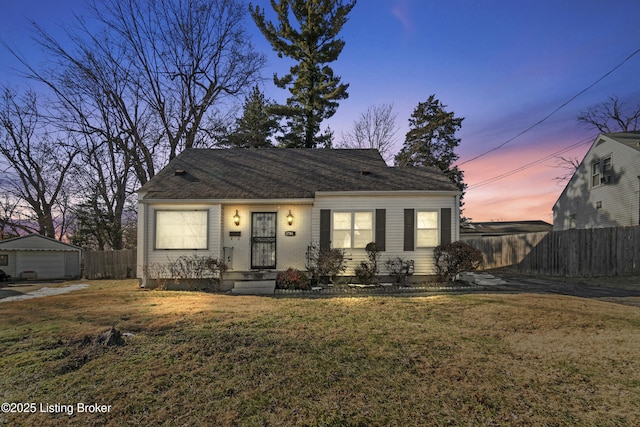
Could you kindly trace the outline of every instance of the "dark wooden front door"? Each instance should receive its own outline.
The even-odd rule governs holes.
[[[276,269],[276,224],[277,214],[274,212],[254,212],[252,215],[251,255],[251,269]]]

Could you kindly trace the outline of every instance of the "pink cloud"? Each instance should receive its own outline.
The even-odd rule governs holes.
[[[411,18],[410,7],[408,0],[397,0],[391,10],[392,15],[397,18],[400,22],[404,30],[408,31],[413,29],[413,23]]]
[[[550,146],[520,147],[515,150],[507,150],[493,154],[462,166],[465,176],[465,181],[469,187],[465,195],[465,216],[477,221],[504,220],[537,220],[552,221],[552,207],[565,186],[554,179],[565,172],[555,167],[556,162],[554,157],[511,174],[511,172],[527,164],[555,153],[560,148],[571,144],[559,143]],[[588,148],[587,144],[562,155],[581,158]],[[482,183],[504,174],[510,174],[506,177],[484,184]]]

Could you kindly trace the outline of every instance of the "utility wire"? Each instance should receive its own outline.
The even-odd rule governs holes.
[[[593,137],[589,137],[555,152],[544,157],[526,164],[515,169],[485,180],[475,184],[469,186],[468,189],[474,189],[481,186],[492,183],[499,180],[515,174],[527,169],[548,159],[552,158],[569,151],[579,146],[593,141]]]
[[[593,83],[582,90],[573,96],[546,116],[540,120],[506,141],[491,149],[459,164],[456,166],[461,166],[465,164],[478,159],[488,154],[501,148],[544,122],[578,97],[596,85],[615,71],[637,54],[640,53],[640,49],[638,49],[632,53],[621,62],[598,79]]]

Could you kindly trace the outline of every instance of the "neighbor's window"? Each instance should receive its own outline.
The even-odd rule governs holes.
[[[439,224],[438,219],[438,211],[418,211],[416,214],[416,247],[433,247],[438,246],[439,242],[438,227]]]
[[[373,240],[373,212],[369,211],[357,211],[353,212],[333,212],[333,247],[338,248],[363,248]]]
[[[204,210],[200,211],[156,211],[156,240],[155,245],[156,249],[207,249],[208,211]]]
[[[592,187],[596,187],[602,185],[610,183],[612,172],[612,168],[611,157],[607,157],[596,162],[592,163]]]
[[[0,266],[8,266],[8,256],[7,254],[4,254],[0,255]]]

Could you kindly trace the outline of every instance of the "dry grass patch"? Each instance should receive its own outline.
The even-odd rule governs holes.
[[[94,402],[113,405],[108,414],[0,414],[0,421],[13,425],[298,425],[632,425],[638,420],[637,403],[640,399],[640,309],[633,307],[569,297],[541,295],[456,295],[423,297],[297,298],[242,297],[192,292],[142,291],[132,282],[91,282],[90,288],[70,294],[0,305],[0,397],[9,402],[63,403]],[[81,338],[112,327],[136,334],[119,347],[82,347]]]

